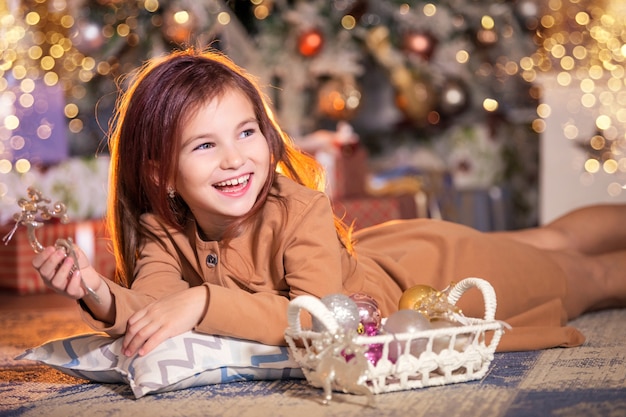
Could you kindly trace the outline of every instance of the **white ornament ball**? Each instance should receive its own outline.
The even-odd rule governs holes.
[[[407,340],[397,336],[404,334],[414,334],[431,328],[429,319],[422,314],[415,310],[409,309],[403,309],[392,314],[388,317],[383,326],[383,330],[388,334],[396,334],[397,340],[389,343],[389,360],[394,362],[404,353],[407,348]],[[418,338],[411,341],[408,348],[412,355],[418,357],[426,348],[428,339],[424,338]]]
[[[460,352],[464,351],[470,342],[470,337],[468,333],[461,333],[456,336],[454,342],[451,341],[451,336],[438,336],[433,342],[433,352],[438,353],[445,349],[452,349]],[[462,326],[462,324],[454,321],[443,319],[432,320],[431,324],[432,328],[452,328]]]

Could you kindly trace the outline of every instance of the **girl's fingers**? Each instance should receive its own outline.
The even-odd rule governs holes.
[[[65,290],[68,284],[68,281],[74,265],[73,260],[67,256],[60,264],[54,275],[50,280],[50,283],[56,288],[60,290]]]
[[[69,279],[66,289],[66,293],[70,295],[76,296],[78,298],[82,298],[86,293],[82,286],[82,280],[81,275],[79,270],[74,270]]]
[[[55,252],[55,248],[49,246],[44,249],[44,251],[36,255],[33,259],[32,264],[35,269],[39,270],[52,254]]]
[[[74,259],[66,254],[65,249],[49,246],[39,253],[33,258],[32,265],[36,269],[46,285],[55,291],[75,299],[79,299],[85,296],[86,292],[82,284],[81,272],[74,263]]]
[[[143,309],[132,315],[128,321],[127,327],[122,346],[124,354],[128,356],[135,354],[156,329],[152,330],[155,326],[154,322],[153,322],[146,317],[147,310]]]
[[[154,333],[138,348],[137,352],[141,357],[147,354],[164,341],[169,337],[162,331],[158,331]]]
[[[39,264],[36,268],[43,279],[48,281],[52,280],[60,266],[60,264],[65,257],[64,252],[56,250],[52,249],[53,250],[47,249],[39,255],[33,261],[34,264],[36,260]]]
[[[154,334],[159,328],[154,326],[154,323],[150,323],[150,324],[142,328],[136,332],[127,332],[124,337],[123,346],[123,353],[127,356],[131,356],[135,354],[135,353],[144,354],[146,353],[144,347],[146,343]]]

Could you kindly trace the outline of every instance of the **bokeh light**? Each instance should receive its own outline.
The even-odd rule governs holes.
[[[562,126],[564,134],[568,139],[580,141],[591,150],[589,157],[584,164],[584,170],[589,173],[623,174],[619,162],[626,153],[626,84],[624,78],[626,70],[626,10],[622,1],[615,0],[551,0],[546,3],[545,11],[536,34],[535,41],[539,49],[536,53],[521,60],[520,66],[524,72],[535,71],[553,74],[558,84],[564,87],[578,87],[580,91],[580,103],[567,103],[567,109],[575,115],[580,107],[591,113],[598,133],[588,138],[580,138],[580,129],[577,125],[582,118],[575,118]],[[545,109],[538,108],[538,114],[543,117]],[[610,194],[616,194],[613,188]]]

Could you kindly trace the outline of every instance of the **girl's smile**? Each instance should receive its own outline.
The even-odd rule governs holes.
[[[250,175],[251,174],[247,174],[238,178],[221,182],[214,185],[214,187],[222,192],[233,195],[237,194],[238,195],[246,190],[249,183]]]

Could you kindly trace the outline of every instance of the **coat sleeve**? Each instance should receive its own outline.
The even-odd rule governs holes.
[[[293,204],[285,228],[274,236],[281,239],[278,244],[284,266],[284,279],[288,287],[288,297],[275,291],[251,292],[237,288],[228,288],[218,285],[205,283],[209,288],[210,297],[206,315],[197,327],[197,331],[247,339],[274,345],[285,344],[284,332],[287,327],[287,309],[290,299],[303,294],[311,294],[319,297],[342,291],[341,255],[340,243],[336,233],[330,203],[327,197],[320,193],[312,199],[293,210]]]
[[[104,281],[109,287],[115,304],[116,316],[114,323],[104,323],[93,318],[87,310],[83,309],[82,316],[84,321],[96,330],[105,332],[112,336],[121,336],[126,332],[127,322],[134,313],[158,299],[170,294],[189,288],[189,283],[182,278],[183,275],[179,258],[172,244],[171,236],[162,235],[162,239],[165,249],[161,244],[154,241],[148,241],[144,244],[137,261],[137,270],[136,277],[130,289],[123,287],[108,279]],[[167,234],[157,223],[148,223],[149,227],[154,231]]]

